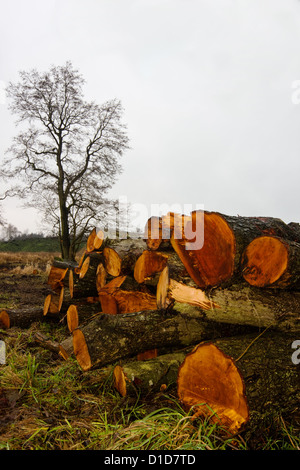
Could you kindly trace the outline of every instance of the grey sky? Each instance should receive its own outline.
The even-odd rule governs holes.
[[[46,70],[52,65],[62,65],[69,59],[86,79],[85,97],[101,103],[108,99],[118,98],[122,101],[131,147],[123,158],[123,173],[111,193],[114,197],[125,196],[130,203],[145,204],[150,210],[151,204],[204,205],[204,209],[232,215],[262,215],[279,217],[287,222],[300,220],[299,200],[300,150],[300,104],[292,98],[300,76],[300,2],[295,0],[49,0],[12,0],[2,3],[0,19],[0,85],[17,79],[19,70],[39,69]],[[39,220],[34,213],[19,210],[15,201],[3,203],[6,219],[21,229],[34,229]],[[16,131],[13,118],[9,113],[0,91],[0,159]]]

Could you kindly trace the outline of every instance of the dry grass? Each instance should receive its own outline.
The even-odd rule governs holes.
[[[0,265],[6,274],[21,275],[44,274],[48,274],[52,263],[55,257],[59,257],[59,253],[40,252],[36,253],[26,252],[19,252],[15,253],[9,252],[0,252]]]

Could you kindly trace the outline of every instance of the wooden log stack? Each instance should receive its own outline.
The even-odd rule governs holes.
[[[207,416],[221,424],[228,433],[235,434],[250,426],[256,417],[278,409],[283,413],[292,413],[299,408],[300,389],[299,368],[292,361],[292,343],[300,338],[300,229],[297,223],[286,224],[279,219],[267,217],[236,217],[208,211],[194,211],[190,215],[170,214],[160,217],[152,217],[147,221],[143,239],[109,240],[94,229],[88,238],[85,251],[78,263],[54,262],[49,275],[48,283],[52,290],[45,300],[43,315],[66,319],[70,335],[60,346],[67,357],[73,353],[83,371],[112,365],[114,386],[122,396],[134,394],[149,394],[175,388],[182,404],[197,416]],[[202,226],[203,239],[200,247],[193,248],[193,243],[199,219]]]

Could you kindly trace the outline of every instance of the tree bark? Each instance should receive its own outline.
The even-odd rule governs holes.
[[[299,242],[300,240],[298,232],[291,226],[278,219],[267,217],[239,217],[229,216],[215,212],[201,211],[194,211],[191,215],[191,220],[187,222],[182,238],[176,237],[174,232],[171,239],[172,246],[182,261],[191,277],[200,288],[213,287],[224,285],[228,285],[232,282],[241,277],[240,267],[241,257],[243,252],[246,247],[253,239],[263,235],[268,235],[280,237],[287,240]],[[196,220],[199,213],[203,218],[203,245],[198,248],[196,246],[189,249],[188,245],[192,240],[187,238],[187,234],[192,234],[199,222]],[[197,237],[201,237],[201,232]]]
[[[224,323],[247,325],[259,328],[271,327],[282,332],[293,332],[297,335],[300,331],[300,292],[292,292],[280,290],[265,289],[261,289],[250,286],[245,282],[230,286],[229,288],[221,288],[205,290],[205,295],[212,304],[212,308],[204,310],[198,307],[184,303],[175,302],[174,307],[177,311],[195,313],[201,311],[206,319]]]
[[[97,368],[114,362],[125,357],[135,356],[139,353],[153,349],[174,348],[194,344],[205,339],[209,339],[235,333],[241,331],[241,327],[224,324],[205,320],[201,313],[181,314],[174,311],[170,312],[166,310],[150,310],[146,311],[120,315],[99,314],[81,329],[89,354],[92,367]],[[72,353],[72,339],[69,338],[61,343],[67,353]],[[80,357],[76,357],[78,361],[80,365]]]

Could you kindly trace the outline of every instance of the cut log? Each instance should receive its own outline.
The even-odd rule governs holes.
[[[100,262],[97,268],[96,273],[96,288],[99,293],[100,289],[104,287],[106,283],[107,275],[107,273],[102,262]]]
[[[57,266],[57,263],[53,263],[51,267],[47,282],[53,291],[60,291],[60,290],[64,285],[64,280],[68,271],[69,267],[61,267]]]
[[[73,345],[74,353],[79,364],[83,371],[87,371],[87,370],[91,369],[91,365],[90,357],[87,345],[85,339],[84,335],[80,329],[75,329],[72,333]]]
[[[255,288],[245,282],[232,285],[226,289],[221,288],[205,290],[205,295],[212,303],[212,308],[205,310],[195,306],[184,303],[174,302],[174,309],[183,313],[188,312],[197,314],[200,310],[207,320],[213,320],[219,322],[231,324],[247,325],[259,328],[271,327],[275,330],[286,332],[295,332],[295,334],[300,333],[300,292],[292,292],[281,290],[263,289]]]
[[[139,283],[143,283],[145,280],[162,271],[167,264],[168,260],[168,255],[155,251],[145,250],[139,257],[136,262],[134,268],[134,276],[135,280]]]
[[[77,307],[75,305],[71,305],[68,310],[67,313],[67,322],[68,328],[71,333],[79,326],[79,319]]]
[[[193,348],[189,348],[158,356],[157,358],[141,362],[134,360],[122,362],[115,367],[113,373],[114,386],[122,396],[149,396],[160,391],[172,391],[177,388],[178,396],[185,408],[193,413],[195,417],[201,415],[221,425],[226,432],[235,433],[243,430],[257,434],[262,422],[269,420],[269,425],[274,419],[274,413],[291,415],[298,407],[300,395],[299,369],[291,360],[293,336],[264,330],[261,334],[255,333],[223,338],[201,343]]]
[[[103,256],[101,252],[91,252],[85,256],[85,258],[78,273],[73,275],[72,285],[72,296],[75,300],[81,297],[94,297],[98,295],[99,278],[97,282],[98,267],[103,262]]]
[[[260,336],[224,338],[208,343],[201,344],[191,353],[187,356],[179,371],[178,378],[178,394],[184,405],[197,407],[197,412],[204,412],[206,416],[211,415],[213,420],[217,421],[231,433],[239,432],[248,419],[247,415],[246,400],[248,405],[251,431],[256,432],[260,430],[263,421],[271,423],[274,419],[274,412],[284,415],[293,413],[298,408],[300,396],[300,381],[299,370],[293,363],[291,359],[291,347],[294,337],[273,332],[266,332]],[[200,408],[201,403],[207,404]],[[235,379],[231,379],[234,372]]]
[[[242,254],[247,245],[255,238],[264,235],[273,235],[293,241],[297,241],[298,237],[296,230],[286,224],[279,219],[262,217],[235,217],[213,212],[202,211],[203,221],[203,245],[198,248],[189,248],[192,240],[185,235],[195,233],[198,223],[196,219],[198,215],[199,211],[194,211],[191,215],[191,220],[187,222],[182,238],[178,238],[173,235],[171,241],[173,247],[179,256],[186,268],[190,276],[199,287],[204,288],[211,286],[218,286],[231,280],[234,274],[240,277],[240,263]],[[196,242],[197,235],[193,241]],[[201,239],[201,229],[199,231]]]
[[[102,313],[94,318],[81,329],[86,342],[90,357],[91,367],[96,368],[112,363],[124,357],[136,356],[140,353],[152,349],[159,349],[188,346],[203,340],[236,333],[241,331],[240,327],[204,320],[201,314],[195,315],[194,311],[192,315],[166,311],[149,310],[120,315],[110,315]],[[72,353],[72,345],[69,339],[62,342],[62,346],[68,353]]]
[[[45,316],[51,314],[58,314],[61,310],[62,305],[64,297],[64,287],[61,287],[60,291],[61,292],[57,293],[48,294],[45,299],[44,303],[43,314]]]
[[[93,229],[89,235],[87,241],[86,246],[86,250],[88,254],[94,250],[94,242],[97,234],[96,229],[97,228],[93,228]]]
[[[145,226],[144,234],[144,238],[146,243],[149,250],[165,250],[165,249],[169,250],[170,246],[170,241],[174,231],[174,228],[176,228],[179,238],[181,238],[181,234],[184,229],[184,225],[190,218],[190,216],[178,214],[170,212],[165,215],[161,216],[153,216],[149,218]]]
[[[96,235],[93,244],[93,249],[97,251],[100,249],[103,243],[104,239],[104,232],[102,230],[98,230],[96,233]]]
[[[108,274],[114,277],[121,275],[132,274],[133,272],[136,261],[141,254],[145,249],[145,242],[142,240],[124,239],[122,240],[116,240],[108,246],[107,244],[103,250],[104,260],[104,266]]]
[[[242,261],[242,271],[244,279],[251,285],[259,287],[288,288],[300,289],[300,244],[298,243],[269,236],[263,236],[255,239],[248,245],[243,254]]]
[[[184,350],[162,355],[145,361],[133,360],[115,366],[113,372],[113,377],[114,385],[117,390],[123,397],[128,396],[146,396],[159,392],[162,388],[165,392],[168,388],[176,388],[178,371],[186,356],[190,350]]]
[[[232,358],[228,356],[211,342],[207,344],[201,344],[186,356],[178,371],[178,396],[180,400],[187,409],[193,408],[194,416],[201,416],[210,417],[212,421],[224,426],[231,434],[236,434],[249,419],[249,413],[244,384],[242,377]]]

